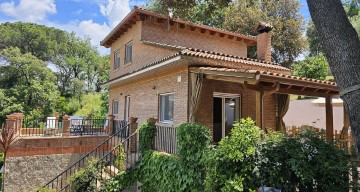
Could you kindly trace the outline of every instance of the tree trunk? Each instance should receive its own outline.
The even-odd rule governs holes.
[[[360,85],[360,44],[358,34],[352,26],[348,19],[345,11],[340,0],[307,0],[311,16],[320,37],[326,57],[329,63],[331,70],[340,89],[340,91],[349,90],[348,88],[356,85]],[[360,90],[356,89],[341,96],[348,110],[350,119],[350,123],[357,152],[360,153]]]

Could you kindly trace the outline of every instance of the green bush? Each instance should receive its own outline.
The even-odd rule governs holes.
[[[242,119],[234,124],[234,127],[231,132],[229,137],[226,137],[220,141],[218,146],[211,151],[208,155],[207,162],[207,167],[208,175],[206,179],[206,191],[247,191],[256,189],[256,175],[258,172],[258,167],[256,164],[257,149],[261,136],[261,131],[250,118],[246,119]]]
[[[156,134],[156,126],[152,123],[149,121],[147,121],[141,125],[139,129],[139,150],[141,154],[144,154],[150,150],[151,150],[153,145],[154,145],[154,141]]]
[[[273,186],[281,189],[284,191],[294,191],[297,187],[300,192],[317,191],[332,191],[336,192],[345,191],[349,191],[349,182],[348,178],[349,170],[349,164],[344,152],[337,147],[334,143],[324,141],[322,133],[316,133],[309,130],[298,135],[294,138],[277,133],[269,134],[262,143],[261,150],[261,157],[259,161],[261,165],[260,172],[262,183],[268,186]]]
[[[102,164],[96,162],[98,161],[94,159],[87,162],[87,166],[85,168],[81,169],[74,174],[69,178],[69,181],[71,188],[72,191],[91,192],[97,191],[96,179],[101,178],[99,170],[101,170],[102,166]]]

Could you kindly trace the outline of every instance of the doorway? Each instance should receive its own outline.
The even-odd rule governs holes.
[[[233,126],[234,122],[240,118],[240,95],[238,94],[215,93],[214,93],[213,100],[213,141],[216,143],[226,136],[228,136]]]

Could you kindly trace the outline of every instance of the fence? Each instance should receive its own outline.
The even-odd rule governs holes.
[[[107,128],[109,123],[107,118],[70,118],[70,131],[71,135],[81,135],[79,136],[86,135],[102,135],[107,134],[107,132],[106,128]]]
[[[59,119],[55,117],[51,117],[37,118],[24,117],[22,120],[22,124],[20,136],[60,136],[62,132],[62,121]]]
[[[67,120],[63,120],[63,117],[53,117],[35,118],[24,117],[22,120],[22,124],[20,136],[24,137],[31,136],[61,136],[64,130],[65,121],[69,121],[70,129],[70,135],[74,136],[79,135],[79,136],[86,135],[105,135],[109,133],[109,119],[101,117],[89,118],[71,117]]]
[[[177,152],[176,130],[176,127],[172,127],[162,126],[156,125],[156,129],[157,133],[155,139],[155,150],[160,151],[162,151],[171,154],[176,154]]]

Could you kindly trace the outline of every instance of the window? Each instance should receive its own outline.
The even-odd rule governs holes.
[[[159,113],[160,121],[162,122],[169,123],[173,122],[174,103],[174,94],[161,94],[160,97],[160,109]]]
[[[129,43],[125,45],[125,63],[133,62],[132,61],[132,43]]]
[[[120,67],[120,51],[116,51],[118,52],[115,52],[114,57],[114,69],[116,69]]]
[[[112,114],[118,114],[118,110],[119,102],[117,100],[113,100],[112,105]]]

